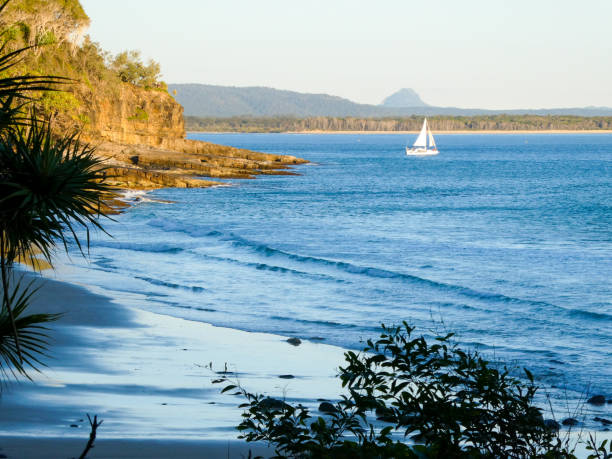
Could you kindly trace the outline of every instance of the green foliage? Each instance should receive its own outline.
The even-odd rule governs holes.
[[[587,441],[586,450],[591,452],[587,457],[587,459],[612,459],[612,442],[609,443],[608,440],[604,440],[598,445],[595,437],[591,432]]]
[[[149,89],[166,87],[160,80],[160,76],[161,70],[160,65],[151,59],[146,65],[142,62],[139,51],[125,51],[115,56],[110,62],[110,66],[118,75],[121,81]]]
[[[88,115],[84,114],[80,114],[82,115],[78,115],[78,121],[84,125],[90,124],[91,122],[91,121]]]
[[[98,43],[91,41],[90,37],[86,36],[82,44],[76,50],[74,61],[74,67],[78,73],[86,77],[87,81],[112,81],[112,78],[116,78],[116,74],[109,69],[106,62],[109,58],[109,54],[101,48]]]
[[[23,312],[29,303],[31,294],[25,289],[27,295],[16,296],[20,286],[10,286],[14,261],[21,259],[32,259],[39,253],[50,262],[52,249],[59,240],[67,247],[67,234],[71,234],[80,248],[81,242],[76,234],[77,227],[85,228],[89,243],[89,225],[101,228],[97,218],[100,213],[101,200],[108,188],[104,183],[104,173],[97,158],[93,157],[93,149],[80,143],[76,133],[55,137],[50,123],[42,123],[33,116],[26,127],[7,126],[0,134],[0,258],[3,296],[1,314],[12,326],[12,334],[6,334],[8,326],[0,330],[0,365],[6,376],[8,367],[13,375],[19,374],[26,375],[26,365],[34,369],[38,361],[34,354],[44,352],[46,342],[40,334],[31,329],[41,329],[39,324],[54,320],[52,316],[42,314],[25,316]]]
[[[15,40],[21,37],[22,35],[22,27],[19,25],[12,25],[12,26],[5,28],[3,31],[4,40],[6,41],[10,41]]]
[[[148,120],[149,116],[147,112],[142,108],[141,107],[137,107],[134,115],[133,116],[128,118],[128,120],[133,121],[144,121]]]
[[[39,46],[47,46],[53,44],[57,42],[57,38],[54,33],[53,31],[46,31],[36,37],[36,45]]]
[[[376,342],[369,341],[363,353],[345,352],[346,365],[340,368],[340,380],[348,392],[325,417],[312,417],[308,409],[301,405],[295,406],[251,393],[223,378],[213,382],[229,384],[224,389],[245,396],[243,420],[238,427],[246,441],[267,441],[275,446],[277,457],[324,458],[448,458],[528,457],[535,458],[574,458],[566,442],[562,440],[556,431],[547,427],[540,410],[532,402],[537,389],[530,373],[526,370],[527,383],[510,376],[508,370],[492,364],[476,352],[463,351],[451,342],[452,334],[428,339],[413,334],[414,329],[405,323],[402,327],[386,328]],[[417,444],[410,446],[397,437],[410,438]]]
[[[45,333],[47,328],[41,325],[56,320],[60,316],[52,314],[32,314],[26,315],[25,312],[31,300],[37,289],[33,287],[33,282],[23,286],[22,280],[11,279],[12,288],[9,293],[8,301],[12,306],[15,327],[19,341],[19,353],[16,339],[13,333],[13,325],[7,308],[3,307],[0,311],[0,363],[0,372],[5,379],[10,376],[15,377],[19,375],[29,378],[26,366],[36,370],[42,364],[38,357],[44,354],[48,343]]]
[[[73,93],[65,92],[44,92],[37,102],[37,105],[42,108],[43,112],[51,114],[59,112],[64,113],[73,113],[80,107],[80,102]]]
[[[142,63],[138,52],[126,52],[113,57],[87,36],[80,40],[75,40],[84,30],[89,21],[78,0],[13,0],[6,7],[0,20],[0,33],[8,51],[32,46],[32,52],[21,54],[19,63],[6,72],[0,71],[0,76],[31,75],[62,75],[75,82],[61,94],[31,93],[37,99],[35,105],[40,114],[55,115],[55,124],[62,131],[85,127],[91,130],[92,111],[96,109],[98,101],[102,99],[112,100],[118,98],[124,82],[146,89],[165,90],[166,86],[160,79],[160,65],[152,61],[147,64]],[[136,119],[143,120],[144,114],[139,112]],[[82,123],[83,117],[87,117],[91,122]]]
[[[49,9],[52,5],[56,5],[63,11],[65,15],[73,20],[88,21],[89,19],[84,10],[79,0],[13,0],[10,4],[9,13],[13,10],[19,10],[24,12],[33,13],[45,9]]]
[[[23,116],[23,107],[32,100],[31,93],[40,91],[47,92],[56,90],[59,85],[67,81],[65,78],[52,76],[28,75],[17,75],[3,76],[11,73],[12,69],[18,65],[23,55],[29,49],[23,48],[8,52],[3,44],[0,49],[0,90],[0,132],[6,130],[10,130],[19,125],[27,124],[27,120]]]
[[[103,197],[109,188],[104,182],[105,175],[99,159],[94,156],[94,149],[80,142],[77,133],[70,133],[59,137],[53,136],[51,124],[42,122],[33,117],[28,128],[6,131],[0,135],[0,172],[3,178],[0,188],[0,230],[4,233],[5,241],[4,254],[13,260],[20,256],[32,255],[35,248],[50,261],[52,248],[58,240],[66,245],[66,233],[71,234],[80,247],[80,242],[75,233],[77,226],[85,228],[89,240],[88,225],[101,228],[98,218]]]

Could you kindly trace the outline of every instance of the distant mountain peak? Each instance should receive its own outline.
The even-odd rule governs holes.
[[[593,116],[612,116],[612,108],[572,108],[529,110],[503,110],[465,109],[453,107],[438,107],[425,104],[414,90],[406,88],[398,91],[387,98],[379,105],[360,104],[340,97],[323,94],[309,94],[266,87],[236,87],[199,84],[169,84],[168,89],[171,94],[176,90],[175,98],[184,108],[185,116],[218,118],[240,116],[265,117],[281,117],[285,116],[305,118],[322,116],[329,117],[358,117],[363,118],[418,115],[423,116],[443,115],[464,116],[495,114],[531,114]]]
[[[410,88],[403,88],[384,99],[380,105],[388,107],[428,107],[430,104],[426,104],[414,90]]]

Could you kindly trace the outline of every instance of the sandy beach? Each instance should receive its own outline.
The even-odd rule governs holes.
[[[267,450],[265,445],[254,445],[236,441],[237,433],[234,428],[240,422],[239,397],[220,394],[220,387],[211,383],[219,371],[234,371],[241,385],[251,391],[306,404],[316,409],[318,398],[336,399],[341,388],[335,377],[336,369],[342,361],[343,350],[332,346],[304,341],[298,347],[288,344],[285,337],[260,333],[248,333],[131,309],[80,287],[48,279],[37,279],[42,286],[31,311],[64,312],[62,319],[50,325],[52,341],[44,370],[33,374],[33,382],[12,383],[3,390],[1,401],[3,415],[0,419],[0,453],[10,458],[77,457],[90,434],[86,414],[97,415],[105,421],[98,431],[97,446],[88,458],[114,457],[246,457],[249,449],[263,455]],[[289,374],[295,378],[282,380],[279,376]]]
[[[170,317],[132,308],[78,286],[26,273],[27,278],[35,278],[41,288],[30,312],[64,313],[60,320],[50,326],[51,346],[42,373],[33,373],[33,382],[10,383],[1,396],[0,457],[31,459],[79,457],[90,433],[86,414],[96,415],[104,421],[99,430],[95,448],[86,456],[92,458],[247,458],[249,453],[270,457],[274,451],[265,444],[248,443],[238,440],[235,427],[240,421],[239,397],[220,394],[220,387],[211,383],[225,369],[234,372],[239,383],[249,390],[309,406],[315,414],[321,398],[335,401],[341,392],[335,369],[343,362],[343,348],[303,340],[298,347],[286,342],[287,337],[262,333],[251,333]],[[585,445],[578,445],[577,457],[586,457]],[[597,439],[610,438],[609,432],[597,432]],[[293,375],[291,379],[278,378],[281,375]]]

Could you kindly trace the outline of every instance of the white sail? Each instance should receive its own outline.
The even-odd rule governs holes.
[[[429,149],[436,149],[436,146],[434,138],[431,132],[432,131],[428,129]]]
[[[436,155],[439,153],[436,147],[435,141],[433,136],[431,132],[428,127],[427,121],[428,120],[424,119],[423,126],[417,138],[412,147],[406,147],[406,155],[411,156],[429,156]]]
[[[427,123],[426,119],[425,119],[421,130],[419,135],[413,145],[413,148],[419,147],[426,148],[427,146]]]

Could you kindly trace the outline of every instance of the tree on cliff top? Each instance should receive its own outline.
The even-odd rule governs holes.
[[[151,60],[145,65],[142,61],[139,51],[134,50],[121,52],[110,61],[110,66],[118,75],[121,81],[145,88],[145,89],[160,88],[165,89],[166,85],[160,80],[161,74],[161,68],[158,62]]]

